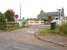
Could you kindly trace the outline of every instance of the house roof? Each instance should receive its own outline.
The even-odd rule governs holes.
[[[57,12],[49,12],[45,14],[48,16],[58,16],[60,14]]]
[[[48,16],[59,16],[59,12],[49,12],[45,14]],[[61,11],[61,16],[63,16],[63,13]]]

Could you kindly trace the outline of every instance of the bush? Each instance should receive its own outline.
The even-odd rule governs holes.
[[[61,34],[67,35],[67,21],[66,23],[64,22],[60,27],[59,25],[59,30]]]
[[[47,35],[55,35],[53,34],[57,35],[55,34],[60,35],[66,36],[65,35],[67,36],[67,22],[63,22],[63,24],[59,26],[58,26],[54,29],[43,29],[39,30],[38,34],[39,32],[39,35],[44,35],[42,36]]]
[[[17,23],[13,22],[7,22],[7,24],[5,30],[8,31],[12,31],[16,29],[17,29]]]

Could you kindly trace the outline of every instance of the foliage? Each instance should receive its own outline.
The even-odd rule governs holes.
[[[15,18],[15,14],[13,10],[9,9],[10,10],[7,10],[4,14],[7,19],[7,21],[15,21],[14,16]]]
[[[67,21],[66,23],[64,22],[60,27],[59,25],[59,30],[61,34],[63,34],[67,35]]]
[[[17,23],[13,22],[8,22],[5,24],[7,24],[4,30],[7,31],[12,31],[16,29],[17,27]]]
[[[57,34],[59,33],[59,29],[57,28],[52,30],[50,29],[43,29],[39,30],[38,34],[39,32],[39,35],[45,36],[43,35],[50,35],[54,34],[52,35]]]
[[[13,10],[7,10],[4,14],[0,12],[0,30],[14,30],[16,27],[15,21],[13,24],[14,18],[14,14]],[[7,22],[7,20],[8,20],[8,21]]]
[[[6,24],[5,16],[0,12],[0,30],[3,30],[5,28]]]
[[[53,34],[57,35],[55,34],[60,35],[66,35],[67,37],[67,22],[63,22],[63,24],[59,26],[58,26],[54,29],[50,30],[52,29],[43,29],[39,30],[38,34],[39,33],[41,35],[47,35],[50,34],[48,35],[52,34],[55,35]]]
[[[4,22],[3,23],[7,21],[5,21],[5,17],[0,11],[0,22]]]

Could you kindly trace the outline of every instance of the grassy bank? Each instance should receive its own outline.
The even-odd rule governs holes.
[[[58,35],[67,36],[67,22],[63,22],[62,25],[56,26],[56,28],[54,29],[49,29],[51,28],[47,29],[42,29],[38,31],[39,35],[45,36],[46,35]]]
[[[48,29],[42,29],[38,31],[39,35],[44,36],[55,35],[59,33],[60,32],[56,29],[52,30]]]
[[[60,32],[59,28],[57,28],[52,30],[50,29],[40,29],[38,32],[39,35],[42,36],[55,36],[56,35],[67,36],[67,34],[62,32]]]

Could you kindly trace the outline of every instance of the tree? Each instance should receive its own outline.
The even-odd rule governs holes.
[[[15,21],[15,14],[13,10],[12,9],[8,9],[4,14],[8,22],[9,21]]]
[[[0,12],[0,22],[2,23],[6,22],[5,19],[6,19],[4,15]]]
[[[4,13],[3,15],[0,11],[0,29],[3,30],[5,28],[6,24],[6,20],[4,19],[6,19],[4,15]]]

